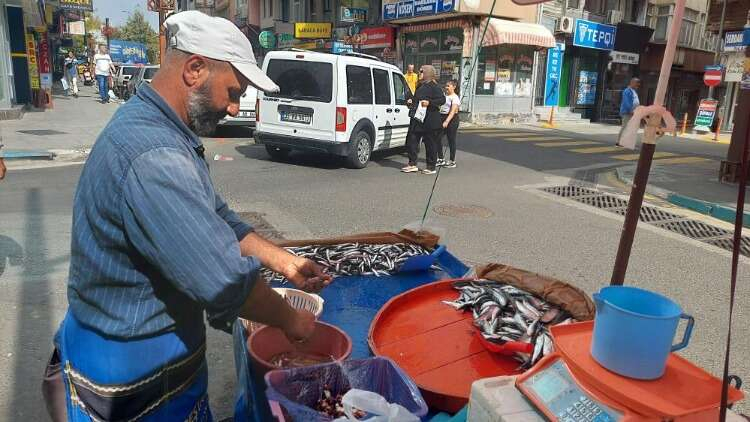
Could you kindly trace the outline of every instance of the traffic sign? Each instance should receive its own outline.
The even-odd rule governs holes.
[[[698,110],[696,115],[694,127],[695,131],[700,131],[709,132],[712,124],[714,120],[718,104],[718,101],[711,99],[704,99],[700,101]]]
[[[722,82],[723,76],[723,69],[721,66],[713,65],[711,66],[706,66],[704,74],[704,82],[706,86],[713,87],[718,86]]]

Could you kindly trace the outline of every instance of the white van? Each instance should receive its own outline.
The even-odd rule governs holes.
[[[353,168],[362,168],[366,166],[373,150],[381,150],[405,145],[410,120],[406,103],[410,92],[402,73],[397,67],[380,61],[374,57],[356,53],[336,54],[319,53],[302,50],[269,52],[265,57],[262,70],[281,88],[279,93],[259,93],[256,108],[257,119],[255,141],[264,144],[271,158],[284,158],[292,150],[318,151],[346,157],[348,165]]]

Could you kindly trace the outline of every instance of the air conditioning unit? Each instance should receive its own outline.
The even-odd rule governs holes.
[[[574,28],[574,18],[567,16],[563,16],[559,21],[558,28],[558,32],[568,33],[572,33]]]
[[[619,10],[610,10],[608,13],[607,18],[607,22],[610,24],[615,25],[619,24],[622,21],[623,17],[623,13]]]

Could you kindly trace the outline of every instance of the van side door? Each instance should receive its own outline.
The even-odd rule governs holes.
[[[409,116],[409,109],[406,101],[411,97],[411,93],[404,77],[399,73],[395,72],[391,72],[392,80],[393,84],[394,96],[392,140],[391,146],[396,147],[405,145],[411,118]]]
[[[347,134],[350,140],[353,134],[352,132],[357,124],[365,118],[375,125],[373,110],[374,105],[373,94],[373,86],[371,70],[369,66],[364,66],[348,64],[345,66],[346,88],[346,94],[347,102],[346,106]],[[374,146],[377,142],[377,130],[375,131],[376,139],[372,139]]]
[[[388,70],[374,66],[373,65],[372,70],[374,85],[375,103],[373,111],[373,122],[375,125],[377,134],[374,149],[386,149],[392,147],[393,135],[393,124],[392,117],[394,114],[394,108],[392,98],[390,75]]]

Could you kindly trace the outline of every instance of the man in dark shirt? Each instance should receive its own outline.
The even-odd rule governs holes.
[[[257,272],[262,265],[284,275],[299,288],[316,291],[331,282],[316,263],[292,255],[255,234],[225,203],[211,182],[199,135],[209,135],[224,115],[237,115],[240,97],[250,83],[265,92],[279,88],[257,68],[249,41],[231,22],[192,11],[175,14],[166,21],[169,48],[152,83],[140,86],[137,95],[120,108],[100,135],[84,167],[75,196],[68,295],[69,310],[54,340],[64,368],[68,420],[103,420],[176,421],[212,419],[208,405],[204,315],[213,327],[228,330],[238,316],[282,329],[291,341],[303,341],[313,333],[314,317],[310,312],[295,310],[263,281]]]

